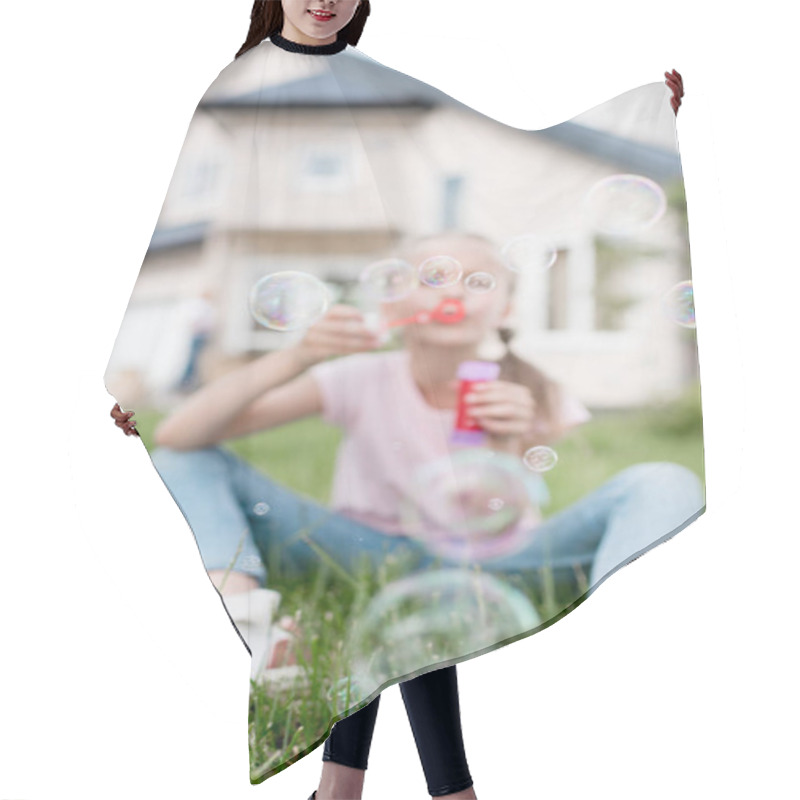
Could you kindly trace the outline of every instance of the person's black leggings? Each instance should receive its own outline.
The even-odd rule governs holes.
[[[425,776],[429,794],[434,797],[461,791],[473,785],[466,758],[461,728],[456,665],[429,672],[399,684]],[[335,723],[323,749],[323,761],[330,761],[366,771],[380,699],[379,694],[373,701],[353,714]]]

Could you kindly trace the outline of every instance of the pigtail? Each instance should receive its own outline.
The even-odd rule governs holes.
[[[516,355],[510,347],[510,343],[514,336],[514,330],[505,327],[498,329],[499,337],[505,347],[505,352],[498,362],[500,366],[500,379],[526,386],[531,390],[536,404],[536,413],[532,438],[543,443],[559,437],[562,428],[559,412],[561,397],[561,387],[537,367]]]

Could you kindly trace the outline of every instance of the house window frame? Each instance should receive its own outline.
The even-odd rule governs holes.
[[[301,193],[340,193],[353,189],[357,182],[357,159],[352,143],[346,140],[334,140],[332,141],[305,141],[297,144],[294,151],[294,162],[296,166],[290,185],[293,189]],[[340,158],[341,168],[336,175],[321,176],[309,171],[308,167],[313,158],[327,154]]]

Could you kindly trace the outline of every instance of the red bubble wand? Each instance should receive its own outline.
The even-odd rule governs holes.
[[[465,315],[465,311],[463,303],[457,299],[452,298],[443,300],[431,311],[420,311],[410,317],[391,321],[384,327],[389,328],[404,326],[411,324],[424,324],[432,322],[443,324],[453,324],[461,321]]]

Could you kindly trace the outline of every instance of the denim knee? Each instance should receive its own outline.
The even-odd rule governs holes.
[[[655,462],[644,462],[632,465],[619,472],[616,478],[633,483],[641,481],[652,481],[662,486],[670,485],[670,495],[676,498],[683,498],[689,506],[695,509],[699,508],[704,502],[704,490],[702,482],[695,472],[688,468],[674,462],[659,461]]]
[[[698,475],[688,467],[672,462],[648,462],[645,466],[649,465],[658,468],[655,473],[662,484],[667,484],[672,488],[671,495],[684,501],[687,506],[693,510],[700,508],[705,503],[703,484]]]
[[[206,459],[210,456],[214,458],[224,458],[225,452],[221,447],[215,445],[203,448],[188,450],[180,450],[161,445],[155,448],[150,454],[151,459],[155,465],[167,467],[173,464],[179,464],[190,460],[195,461],[199,459]]]
[[[267,571],[260,552],[252,536],[244,510],[240,508],[234,488],[230,483],[232,455],[216,446],[191,450],[179,450],[160,446],[150,454],[152,462],[190,527],[199,549],[206,571],[229,569],[251,575],[262,588],[266,585]]]

